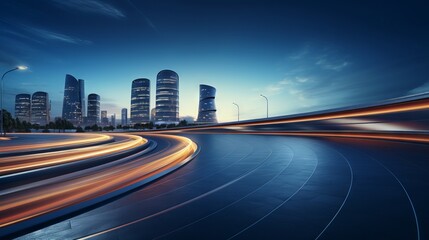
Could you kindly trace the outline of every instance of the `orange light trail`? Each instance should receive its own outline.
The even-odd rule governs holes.
[[[58,151],[43,153],[26,155],[2,158],[0,162],[0,175],[4,175],[19,172],[31,170],[39,168],[62,164],[82,160],[89,158],[112,154],[137,147],[147,143],[147,140],[135,135],[117,134],[112,134],[112,136],[121,136],[126,138],[126,140],[102,145],[98,146],[94,146],[75,149]]]
[[[44,143],[34,144],[17,145],[11,146],[5,146],[0,149],[0,152],[7,152],[27,150],[36,149],[49,148],[65,146],[79,145],[84,144],[94,143],[106,141],[113,138],[109,136],[104,134],[95,134],[81,133],[79,135],[79,139],[75,140],[60,141]],[[70,133],[60,134],[63,135],[76,136],[76,134]],[[54,135],[57,133],[45,133],[42,135]],[[16,133],[13,135],[26,135],[24,134]]]
[[[87,172],[78,177],[74,176],[64,180],[67,175],[54,178],[42,186],[12,192],[1,196],[0,201],[0,227],[4,227],[30,219],[48,213],[114,192],[118,190],[132,185],[180,164],[197,152],[197,145],[188,138],[177,136],[162,136],[165,138],[170,138],[178,143],[166,151],[155,153],[151,158],[149,163],[147,163],[148,159],[144,157],[122,164],[92,172]]]

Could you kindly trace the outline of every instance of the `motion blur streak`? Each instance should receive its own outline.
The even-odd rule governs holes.
[[[71,162],[81,160],[92,157],[101,156],[110,154],[130,149],[144,144],[148,141],[138,136],[122,134],[112,134],[112,136],[120,136],[125,138],[125,140],[108,144],[97,146],[67,150],[50,152],[48,153],[32,154],[13,157],[3,158],[0,164],[0,175],[14,173],[28,170]],[[86,141],[85,139],[81,141]],[[77,140],[73,142],[78,142]]]
[[[331,119],[355,117],[376,115],[385,114],[404,112],[412,111],[429,109],[429,99],[422,99],[416,101],[404,102],[388,105],[379,106],[353,110],[349,110],[331,113],[317,115],[292,118],[290,119],[269,121],[270,124],[291,123],[298,122],[315,121]],[[240,126],[249,126],[260,125],[260,123],[250,123],[246,124],[240,124]]]
[[[143,157],[138,158],[120,165],[115,165],[108,168],[86,172],[77,177],[75,176],[64,179],[68,175],[64,175],[59,178],[52,178],[43,185],[3,195],[0,200],[0,210],[2,213],[0,217],[0,227],[8,226],[29,219],[102,196],[132,185],[157,174],[169,168],[181,164],[181,162],[196,152],[198,146],[188,138],[177,136],[163,136],[179,143],[166,150],[152,155],[150,159]]]
[[[67,146],[83,144],[91,143],[95,143],[108,140],[112,138],[111,137],[107,135],[101,134],[95,134],[81,133],[78,140],[73,140],[54,142],[36,144],[24,145],[5,146],[0,149],[0,152],[5,152],[18,151],[34,149],[49,148],[57,147],[62,146]],[[76,134],[70,133],[69,134],[65,133],[64,135],[76,136]],[[43,134],[46,135],[58,135],[54,133],[51,134],[47,133],[46,133]],[[13,134],[18,136],[21,134],[15,133]]]

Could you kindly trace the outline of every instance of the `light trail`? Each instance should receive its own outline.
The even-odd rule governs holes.
[[[75,140],[59,141],[55,141],[46,143],[32,144],[27,144],[8,146],[4,146],[0,148],[0,152],[8,152],[28,150],[59,147],[68,146],[79,145],[107,141],[113,138],[109,136],[104,134],[99,134],[79,133],[79,139]],[[60,135],[71,136],[75,137],[78,136],[74,133],[66,133]],[[56,133],[45,133],[42,135],[59,135]],[[25,134],[19,134],[17,133],[13,135],[27,135]]]
[[[117,142],[95,146],[75,149],[27,155],[2,158],[0,162],[0,176],[3,175],[25,171],[56,165],[82,160],[89,158],[102,156],[116,153],[144,145],[148,141],[142,137],[126,134],[110,134],[113,136],[118,136],[126,138],[125,140]]]
[[[44,185],[3,195],[0,200],[0,227],[6,227],[15,224],[49,213],[109,194],[137,183],[154,176],[177,165],[194,154],[197,150],[197,145],[188,138],[177,136],[162,136],[178,143],[166,151],[159,153],[153,154],[149,163],[143,163],[149,160],[143,157],[120,165],[116,165],[109,168],[93,172],[86,172],[77,178],[74,174],[70,179],[64,179],[67,175],[61,176],[62,181],[56,181],[54,177]]]

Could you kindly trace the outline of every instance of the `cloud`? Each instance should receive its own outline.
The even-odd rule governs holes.
[[[153,23],[146,15],[129,0],[127,2],[143,17],[147,25],[153,29],[154,30],[158,32],[158,29],[157,28]]]
[[[92,44],[92,42],[88,40],[84,40],[76,37],[74,37],[60,33],[50,31],[43,29],[33,27],[25,26],[24,25],[24,29],[38,37],[44,39],[48,40],[57,41],[73,44],[82,45],[87,45]]]
[[[124,13],[118,9],[111,5],[98,0],[51,0],[56,4],[64,8],[67,8],[79,11],[98,14],[115,18],[124,18],[126,17]]]
[[[316,63],[316,65],[318,65],[322,68],[328,70],[341,71],[341,70],[349,65],[350,65],[350,63],[346,61],[342,61],[336,62],[333,63],[329,61],[325,58],[320,58]]]

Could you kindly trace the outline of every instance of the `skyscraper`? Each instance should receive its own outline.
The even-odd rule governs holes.
[[[150,118],[150,80],[145,78],[136,79],[132,82],[131,97],[131,102],[130,119],[133,124],[149,122]]]
[[[31,122],[31,95],[29,94],[17,94],[15,98],[15,117],[19,119],[22,123],[22,121]]]
[[[84,92],[83,86],[85,81],[81,80],[78,80],[71,75],[67,74],[65,78],[65,84],[62,117],[66,119],[76,125],[80,125],[82,121],[83,113],[82,109],[83,105],[82,99],[85,98],[81,96]]]
[[[31,123],[36,124],[40,124],[38,125],[43,126],[49,123],[50,119],[50,105],[48,93],[44,92],[36,92],[32,95],[31,114]]]
[[[216,89],[213,87],[208,85],[200,84],[200,94],[199,107],[199,111],[198,115],[197,122],[201,124],[216,123],[217,123],[215,100]]]
[[[86,106],[85,95],[84,80],[80,79],[79,80],[79,92],[81,104],[82,114],[82,118],[86,117],[87,115]]]
[[[126,126],[128,125],[127,112],[127,108],[122,108],[121,113],[121,124],[122,126]]]
[[[95,124],[99,124],[100,122],[100,96],[97,94],[93,93],[88,95],[88,101],[87,118],[87,125],[91,126]]]
[[[111,115],[111,118],[110,125],[116,127],[116,114],[112,114],[114,115]]]
[[[178,74],[173,71],[169,70],[163,70],[158,73],[157,77],[156,94],[156,115],[155,119],[156,123],[161,124],[165,123],[166,124],[177,124],[179,121],[179,78]]]
[[[108,126],[109,122],[107,115],[107,111],[106,110],[102,110],[101,113],[101,125],[104,126]]]

